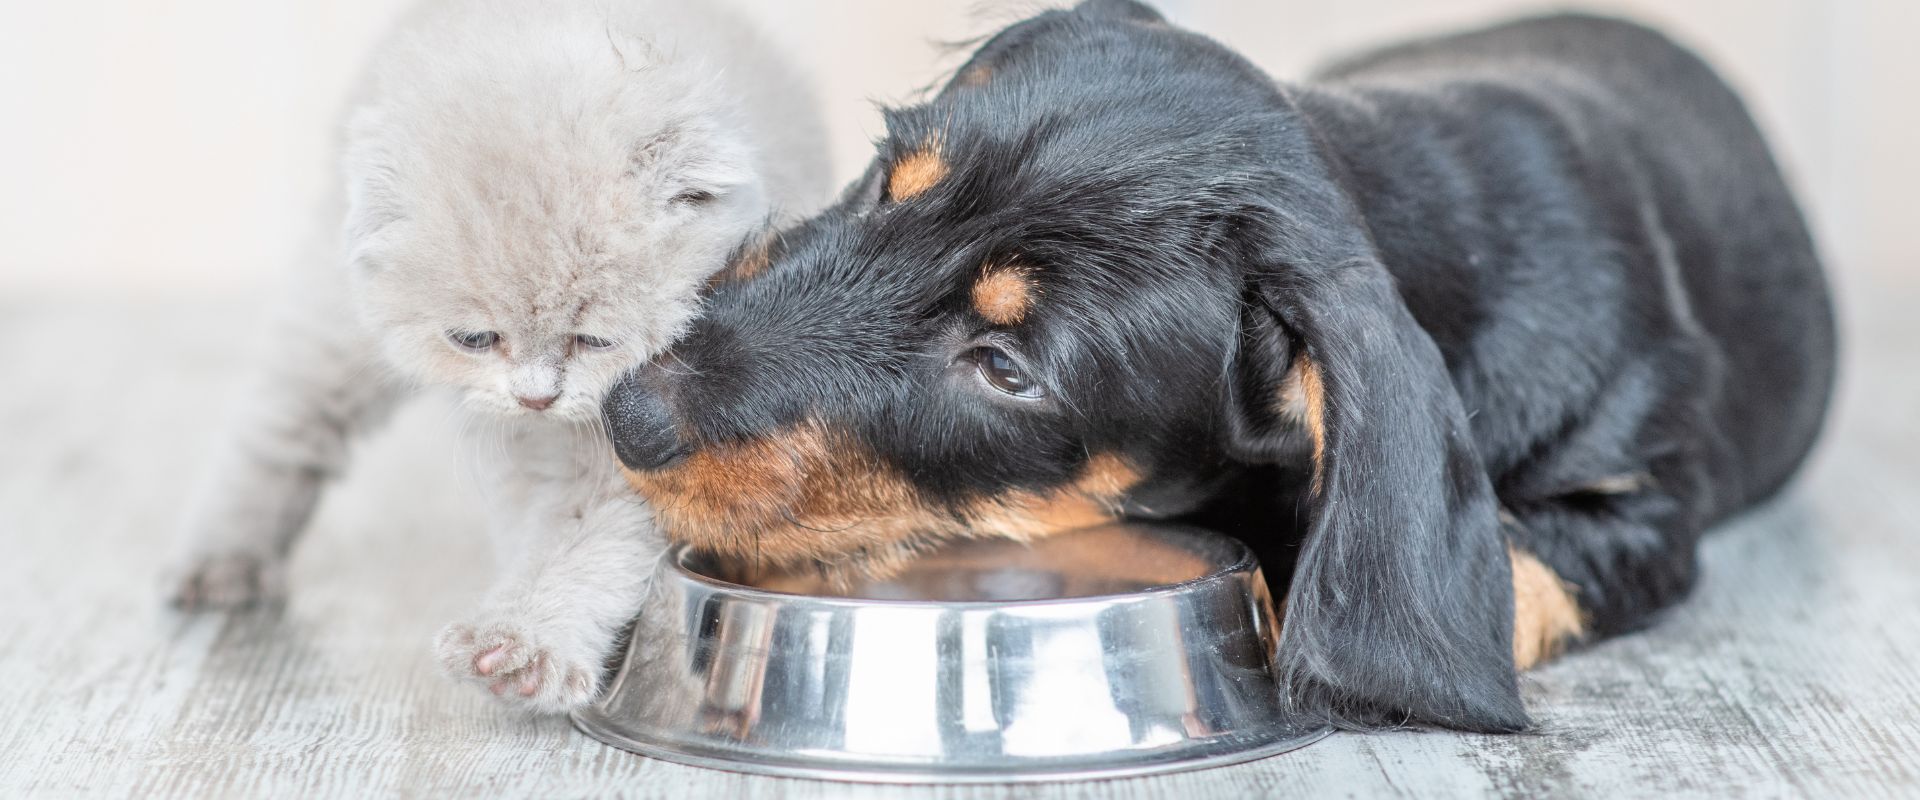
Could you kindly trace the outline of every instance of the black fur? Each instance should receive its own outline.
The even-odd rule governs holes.
[[[1515,686],[1508,545],[1528,550],[1575,587],[1593,635],[1630,631],[1692,587],[1699,532],[1778,489],[1812,446],[1830,393],[1835,347],[1827,290],[1801,215],[1739,99],[1697,58],[1648,29],[1578,15],[1537,19],[1386,49],[1344,62],[1302,85],[1278,85],[1233,53],[1125,0],[1100,0],[1019,23],[986,42],[952,84],[927,104],[892,111],[878,162],[836,207],[780,236],[766,275],[722,287],[669,362],[619,386],[607,410],[623,461],[642,470],[717,443],[755,439],[812,418],[842,429],[941,507],[1069,482],[1094,454],[1118,453],[1148,477],[1126,499],[1130,514],[1197,520],[1254,544],[1287,598],[1282,654],[1297,707],[1345,723],[1514,731],[1529,725]],[[1037,300],[1018,325],[992,326],[970,306],[968,291],[985,263],[1031,266]],[[1324,455],[1316,468],[1311,433],[1276,408],[1280,384],[1302,358],[1317,365],[1324,389]],[[1007,349],[1048,392],[1039,402],[996,395],[963,361],[982,342]],[[887,196],[889,168],[934,141],[948,171],[931,189],[904,200]]]

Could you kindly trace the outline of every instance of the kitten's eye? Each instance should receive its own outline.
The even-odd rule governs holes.
[[[1027,399],[1036,399],[1042,397],[1044,393],[1039,385],[1030,379],[1013,359],[1000,349],[991,347],[977,347],[969,352],[968,358],[974,362],[982,379],[995,389],[1012,396]]]
[[[448,333],[449,339],[458,346],[469,351],[480,352],[490,349],[498,342],[499,336],[496,332],[486,331],[475,332],[453,331]]]
[[[579,347],[591,350],[603,350],[613,348],[616,343],[610,340],[585,334],[576,334],[573,341]]]
[[[695,206],[707,205],[717,199],[717,195],[713,192],[700,189],[689,189],[676,194],[671,201],[676,204]]]

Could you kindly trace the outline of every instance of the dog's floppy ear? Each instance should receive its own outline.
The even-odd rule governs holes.
[[[1511,646],[1513,603],[1507,556],[1490,483],[1471,439],[1469,423],[1435,343],[1415,322],[1360,223],[1304,222],[1297,206],[1291,214],[1265,208],[1244,236],[1245,313],[1235,378],[1230,384],[1227,435],[1237,457],[1260,462],[1311,448],[1313,475],[1301,522],[1308,526],[1286,601],[1280,656],[1296,708],[1347,724],[1368,726],[1422,723],[1469,730],[1515,731],[1530,725],[1518,692]]]

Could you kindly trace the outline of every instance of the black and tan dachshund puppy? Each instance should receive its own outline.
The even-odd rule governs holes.
[[[1632,630],[1689,591],[1702,529],[1776,492],[1801,462],[1822,427],[1836,345],[1826,285],[1801,214],[1740,100],[1696,57],[1643,27],[1588,17],[1543,18],[1385,49],[1344,62],[1304,84],[1279,85],[1231,51],[1125,0],[1095,0],[1020,22],[990,39],[931,102],[892,111],[872,170],[823,215],[743,249],[685,340],[616,388],[606,408],[618,454],[672,538],[727,556],[834,570],[888,568],[944,537],[1031,537],[1120,517],[1187,519],[1254,545],[1285,602],[1280,655],[1298,709],[1354,726],[1424,724],[1490,732],[1528,728],[1515,674],[1570,642]]]

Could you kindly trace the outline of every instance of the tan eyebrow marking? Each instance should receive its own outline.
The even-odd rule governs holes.
[[[988,265],[971,288],[971,297],[974,309],[992,324],[1006,326],[1020,323],[1032,307],[1036,292],[1031,268],[1019,265]]]
[[[887,186],[890,199],[897,201],[911,198],[932,188],[947,176],[949,168],[939,152],[937,139],[929,139],[917,150],[900,159],[893,167],[890,173]]]

